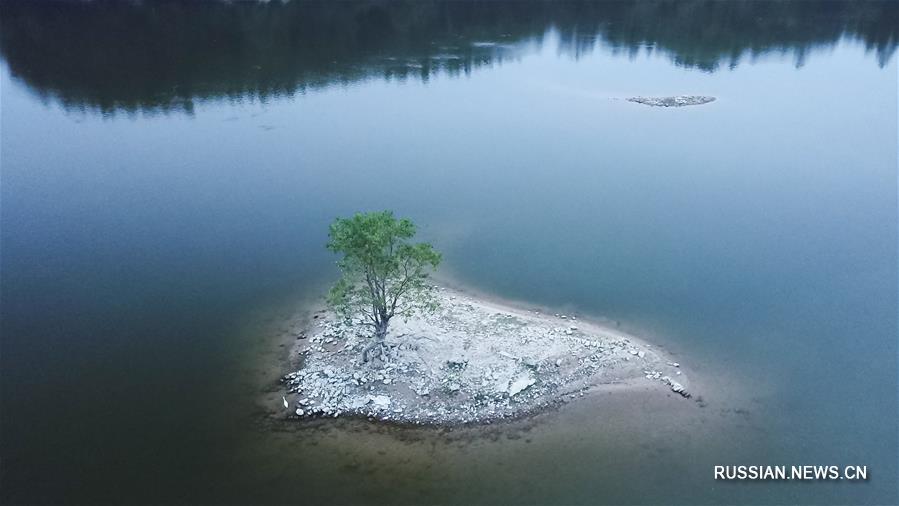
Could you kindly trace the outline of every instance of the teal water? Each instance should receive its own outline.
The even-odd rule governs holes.
[[[345,503],[595,503],[888,504],[897,503],[897,128],[896,7],[891,3],[341,3],[128,5],[6,2],[1,5],[0,258],[3,502],[280,503],[308,498]],[[282,355],[280,335],[302,301],[319,295],[335,273],[324,244],[328,223],[336,216],[385,207],[411,218],[444,255],[448,273],[469,286],[498,296],[610,318],[673,353],[708,383],[708,407],[665,404],[649,394],[592,400],[492,438],[454,439],[445,434],[396,434],[350,424],[311,432],[259,423],[259,392],[272,389]],[[865,483],[722,483],[712,481],[712,464],[867,464],[871,478]],[[715,95],[712,104],[678,109],[651,108],[622,100],[630,95]]]

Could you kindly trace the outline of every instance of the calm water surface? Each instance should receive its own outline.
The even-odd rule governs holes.
[[[2,198],[2,320],[2,498],[4,502],[464,503],[895,503],[897,498],[897,8],[893,3],[487,3],[90,4],[4,2],[0,7]],[[650,389],[590,399],[529,421],[490,431],[400,431],[348,422],[309,428],[272,421],[288,330],[336,274],[324,244],[328,222],[337,216],[385,207],[414,219],[445,256],[447,272],[466,285],[497,296],[618,320],[622,326],[670,350],[704,385],[705,408]],[[871,478],[865,483],[715,483],[713,464],[867,464]],[[678,109],[651,108],[622,100],[630,95],[715,95],[712,104]]]

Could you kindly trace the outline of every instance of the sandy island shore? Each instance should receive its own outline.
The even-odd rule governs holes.
[[[574,316],[522,309],[479,298],[441,286],[436,293],[441,307],[435,312],[405,321],[395,318],[386,339],[390,351],[365,365],[361,361],[362,348],[369,342],[370,329],[356,322],[344,323],[328,310],[316,311],[309,328],[297,331],[295,355],[299,357],[299,369],[284,376],[289,395],[283,399],[292,416],[301,418],[351,416],[416,425],[448,425],[485,423],[527,415],[598,390],[650,383],[690,398],[689,383],[678,365],[650,345],[630,335]]]

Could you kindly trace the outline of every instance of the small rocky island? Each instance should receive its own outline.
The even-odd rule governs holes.
[[[362,352],[371,340],[372,330],[360,320],[344,321],[328,310],[318,311],[312,320],[313,327],[297,334],[295,354],[300,368],[284,377],[289,394],[283,400],[291,415],[299,418],[353,416],[405,424],[442,425],[485,423],[519,417],[584,395],[592,391],[613,386],[656,385],[688,398],[688,383],[678,365],[650,346],[618,330],[580,320],[575,316],[520,309],[476,298],[445,287],[435,287],[437,310],[393,323],[384,343],[386,351],[367,363],[362,361]]]
[[[627,101],[638,103],[654,107],[681,107],[693,105],[700,105],[709,103],[715,101],[715,97],[707,96],[685,95],[680,96],[660,97],[644,97],[640,96],[627,98]]]

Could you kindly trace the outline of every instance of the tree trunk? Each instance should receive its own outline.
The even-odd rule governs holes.
[[[388,326],[387,321],[379,322],[375,327],[375,334],[372,338],[372,342],[363,350],[363,363],[367,363],[369,360],[369,354],[374,348],[382,346],[386,337]]]

